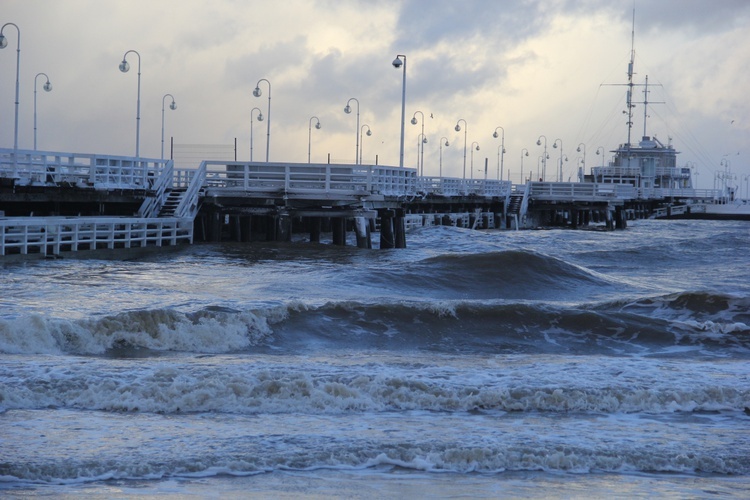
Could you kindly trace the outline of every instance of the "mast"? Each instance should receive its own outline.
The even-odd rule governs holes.
[[[648,96],[648,74],[645,78],[644,95],[644,99],[643,103],[644,105],[643,128],[643,137],[647,137],[647,120],[648,114],[647,116]]]
[[[632,20],[631,43],[631,55],[628,67],[628,87],[626,100],[627,106],[628,121],[627,124],[628,128],[627,139],[627,149],[630,150],[631,138],[631,133],[633,122],[633,110],[634,106],[632,102],[632,96],[634,84],[633,82],[634,56],[635,58],[634,43],[635,8],[633,8]]]

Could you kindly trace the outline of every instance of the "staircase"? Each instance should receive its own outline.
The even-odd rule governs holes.
[[[517,193],[511,195],[509,201],[507,212],[507,215],[511,216],[514,215],[520,215],[521,209],[523,203],[524,195],[523,193]]]
[[[159,211],[158,217],[162,218],[167,217],[174,217],[176,214],[176,210],[186,195],[187,188],[173,188],[168,194],[164,204]]]

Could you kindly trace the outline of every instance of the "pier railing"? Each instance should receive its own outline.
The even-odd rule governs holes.
[[[171,168],[171,160],[150,159],[120,156],[37,151],[0,148],[0,177],[15,179],[16,185],[36,185],[43,186],[68,185],[83,188],[106,189],[150,189],[166,168]]]
[[[0,219],[0,256],[16,254],[26,255],[30,254],[55,255],[68,251],[146,247],[176,245],[182,243],[193,243],[193,220],[189,218],[158,218],[91,217],[11,217]]]
[[[235,162],[203,161],[202,165],[206,170],[206,188],[251,193],[279,193],[305,195],[328,194],[349,195],[362,195],[375,194],[399,196],[414,194],[416,190],[416,173],[414,169],[368,165],[294,164],[289,163]]]
[[[504,181],[488,179],[465,179],[423,176],[417,178],[417,191],[421,193],[434,194],[444,196],[464,196],[469,195],[491,197],[506,197],[510,192],[513,184],[509,181]]]
[[[529,195],[532,199],[543,200],[577,201],[619,199],[630,199],[634,198],[636,194],[636,190],[632,185],[626,184],[594,183],[575,183],[553,182],[529,182]]]

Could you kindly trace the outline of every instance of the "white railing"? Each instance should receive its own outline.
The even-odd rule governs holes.
[[[119,156],[19,150],[0,148],[0,177],[15,179],[16,185],[74,185],[81,188],[110,189],[151,189],[153,184],[171,164],[171,160],[149,159]]]
[[[542,200],[546,199],[567,201],[619,199],[631,199],[635,197],[636,190],[632,185],[626,184],[594,183],[572,183],[550,182],[528,182],[529,196],[534,199]]]
[[[721,199],[724,191],[716,189],[673,189],[651,188],[639,188],[637,191],[637,197],[640,199],[663,199],[668,197],[690,199],[717,200]]]
[[[193,220],[188,218],[143,218],[109,217],[18,217],[16,218],[0,218],[0,256],[15,254],[29,254],[58,255],[62,252],[88,250],[124,248],[136,248],[150,246],[172,246],[181,243],[193,243]]]
[[[186,190],[175,210],[175,216],[194,219],[198,212],[199,204],[199,193],[203,188],[206,178],[206,167],[203,162],[197,170],[178,170],[175,179],[175,187],[180,188],[186,187]]]
[[[414,194],[416,187],[416,171],[413,169],[367,165],[295,164],[286,163],[234,162],[203,161],[202,165],[206,168],[206,189],[223,189],[247,192],[297,194],[313,194],[362,195],[377,194],[399,196]]]
[[[488,179],[469,179],[465,180],[461,179],[438,177],[426,177],[417,177],[417,191],[422,193],[435,194],[445,196],[475,195],[489,197],[506,197],[510,192],[513,184],[509,181],[504,181]]]

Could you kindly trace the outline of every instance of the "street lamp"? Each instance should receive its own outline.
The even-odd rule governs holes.
[[[471,162],[470,166],[471,170],[471,179],[473,182],[473,157],[474,147],[478,152],[480,149],[478,142],[474,141],[471,145]],[[476,149],[475,147],[476,144]]]
[[[559,141],[560,145],[560,153],[559,166],[558,177],[557,182],[562,182],[562,166],[563,148],[563,144],[562,140],[558,138],[554,141],[553,146],[556,150],[558,141]]]
[[[46,82],[43,86],[43,88],[46,92],[50,92],[52,90],[52,86],[46,73],[39,73],[35,76],[34,83],[34,150],[38,149],[37,148],[37,78],[42,75],[46,78]]]
[[[463,119],[459,119],[456,124],[455,129],[457,132],[461,131],[460,122],[463,121],[464,123],[464,139],[463,160],[463,183],[465,187],[466,156],[467,144],[467,135],[468,127],[467,122]]]
[[[441,137],[440,141],[439,152],[439,177],[442,178],[442,154],[443,140],[445,146],[448,147],[449,145],[448,139],[445,137]]]
[[[15,92],[15,115],[14,138],[14,153],[13,157],[14,173],[15,176],[17,165],[18,133],[19,105],[19,81],[20,59],[20,29],[15,23],[5,23],[0,30],[0,49],[4,49],[8,43],[7,38],[2,34],[5,27],[10,25],[16,28],[17,32],[17,56],[16,69]]]
[[[253,162],[253,113],[256,109],[258,112],[257,120],[262,122],[264,118],[263,117],[262,112],[259,107],[255,107],[251,109],[250,138],[250,161]]]
[[[314,118],[316,121],[315,128],[319,130],[320,128],[321,130],[321,124],[317,116],[312,116],[309,121],[308,145],[308,163],[311,163],[311,138],[312,122]]]
[[[261,97],[261,91],[259,87],[261,82],[266,82],[268,89],[268,96],[267,119],[267,132],[266,155],[266,163],[270,162],[269,161],[270,143],[270,120],[271,98],[271,84],[267,79],[263,78],[258,81],[254,90],[252,94],[256,97]]]
[[[361,146],[359,150],[359,164],[362,164],[363,146],[364,144],[362,136],[365,128],[367,128],[367,132],[365,133],[368,137],[372,135],[372,131],[370,129],[369,125],[365,124],[363,124],[360,129],[360,140]]]
[[[399,166],[404,167],[404,141],[405,109],[406,83],[406,55],[397,55],[397,56],[392,63],[395,69],[399,69],[403,64],[403,73],[402,96],[401,130],[400,141],[400,155]]]
[[[504,153],[506,152],[504,146],[504,128],[500,126],[497,126],[493,134],[493,138],[498,138],[498,130],[499,128],[502,132],[501,144],[498,150],[498,180],[502,179],[501,178],[501,173],[503,169]]]
[[[424,144],[427,143],[427,139],[424,133],[424,114],[420,111],[416,111],[413,116],[411,120],[412,126],[417,124],[416,114],[419,113],[421,118],[421,139],[420,146],[421,150],[420,157],[418,164],[419,175],[422,176],[424,175],[424,165],[423,161],[424,153]]]
[[[601,166],[604,167],[604,148],[600,146],[600,147],[597,148],[595,154],[598,155],[600,154],[600,150],[601,150],[602,160]]]
[[[360,120],[360,105],[358,99],[354,98],[350,98],[347,103],[344,109],[344,113],[351,114],[351,107],[350,105],[351,101],[355,101],[357,103],[356,126],[355,132],[356,142],[355,160],[355,164],[358,164],[359,154],[359,142]]]
[[[585,145],[584,143],[580,143],[577,148],[577,152],[582,152],[583,154],[581,167],[578,172],[579,182],[583,182],[585,171],[586,149]]]
[[[537,141],[537,145],[542,145],[541,139],[544,138],[544,148],[542,160],[542,182],[546,181],[546,161],[548,157],[547,150],[547,137],[541,134]]]
[[[524,169],[523,164],[524,160],[524,156],[528,157],[529,153],[527,148],[523,148],[521,152],[521,183],[525,185],[524,179],[525,181],[524,174]]]
[[[124,54],[122,62],[119,65],[120,71],[124,73],[128,72],[130,68],[129,64],[126,59],[126,58],[129,53],[133,53],[137,55],[138,59],[137,89],[137,104],[136,127],[136,158],[139,158],[139,146],[140,124],[140,100],[141,78],[141,56],[136,50],[129,50]]]
[[[563,169],[563,161],[567,162],[568,160],[567,155],[561,155],[561,156],[559,160],[559,174],[560,180],[557,182],[562,182],[563,180],[563,173],[562,175]]]
[[[170,110],[175,110],[177,106],[176,105],[174,98],[171,94],[165,94],[162,99],[161,126],[161,159],[164,159],[164,136],[165,114],[165,100],[168,96],[173,100],[169,106]]]

